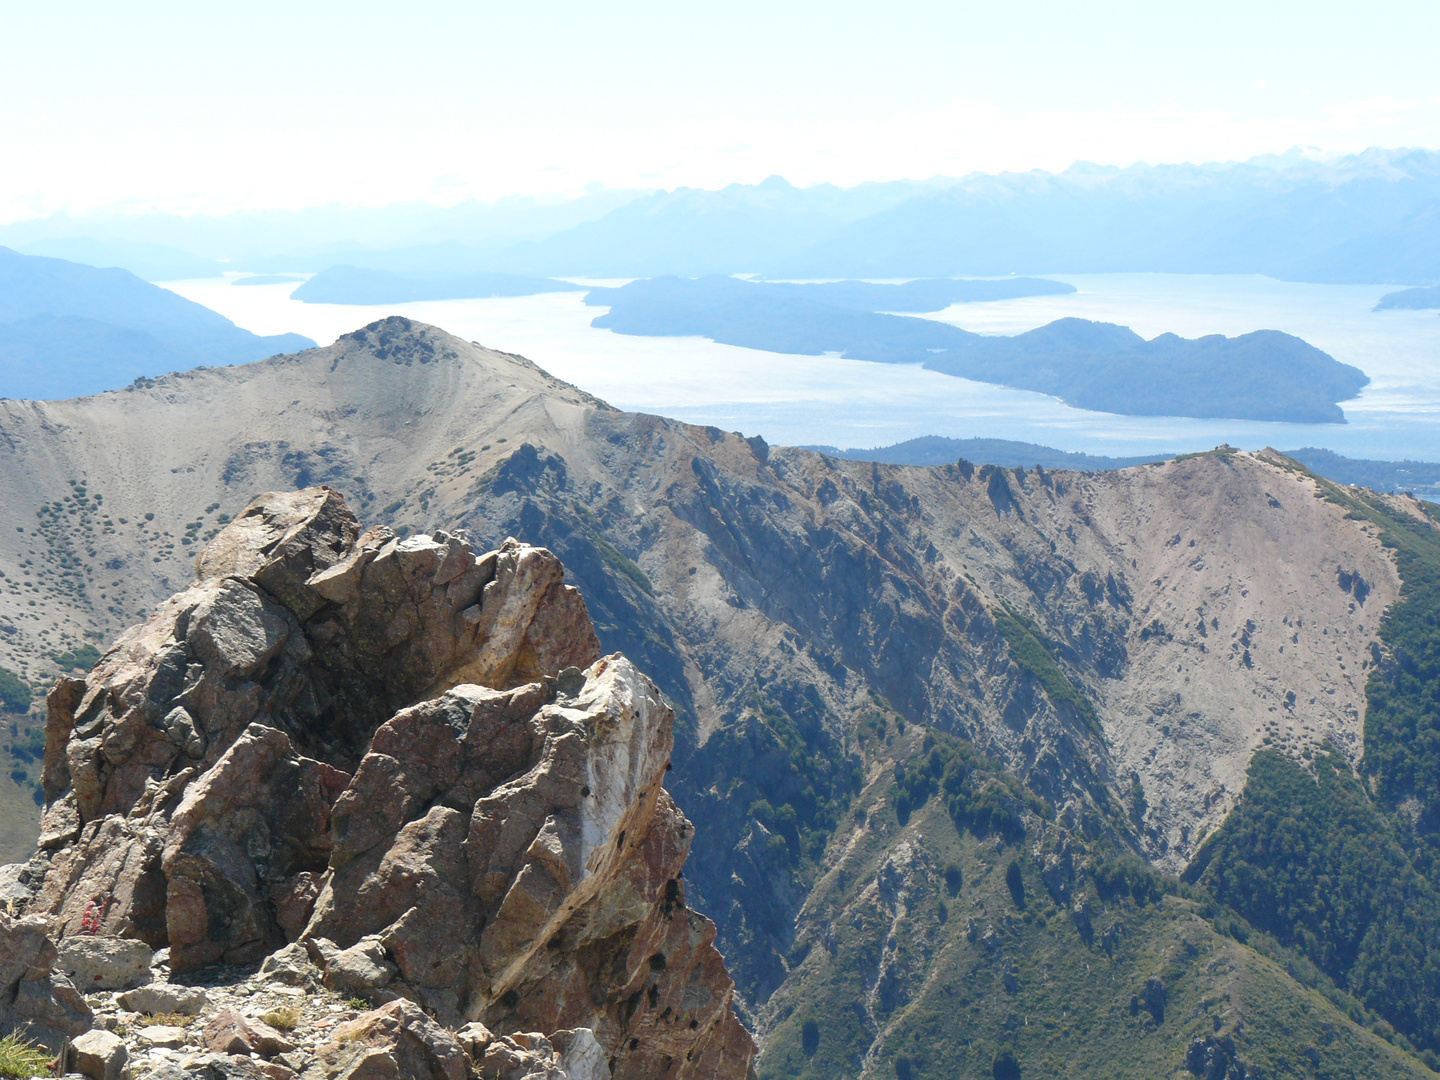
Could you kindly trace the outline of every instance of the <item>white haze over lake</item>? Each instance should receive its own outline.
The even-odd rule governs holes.
[[[361,306],[304,304],[289,298],[296,282],[233,288],[229,278],[168,283],[167,288],[215,310],[257,334],[300,332],[323,344],[387,314],[401,314],[499,350],[524,355],[548,371],[623,409],[650,412],[761,436],[775,445],[824,444],[845,447],[876,447],[923,435],[1014,439],[1098,454],[1137,455],[1208,449],[1224,441],[1244,448],[1322,446],[1352,457],[1440,461],[1440,319],[1435,312],[1371,310],[1380,296],[1396,287],[1294,284],[1249,275],[1049,275],[1077,286],[1076,294],[958,305],[932,316],[976,332],[1015,334],[1067,316],[1126,324],[1148,339],[1168,331],[1187,337],[1277,329],[1299,336],[1372,377],[1359,398],[1342,404],[1348,425],[1315,425],[1121,416],[1072,408],[1051,397],[963,380],[911,366],[778,354],[718,344],[702,338],[629,337],[589,326],[606,308],[585,307],[581,291],[528,297]]]

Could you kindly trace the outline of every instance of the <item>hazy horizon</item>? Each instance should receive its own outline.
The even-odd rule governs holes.
[[[600,180],[591,180],[572,192],[535,193],[517,190],[486,197],[470,194],[449,198],[419,198],[370,203],[334,200],[298,206],[249,206],[218,210],[197,208],[169,209],[129,200],[79,209],[55,208],[12,218],[0,218],[0,227],[56,219],[79,222],[109,216],[235,217],[248,214],[285,215],[332,212],[351,213],[415,210],[446,211],[468,206],[497,209],[525,203],[539,207],[557,207],[605,194],[632,197],[690,191],[713,193],[735,188],[757,188],[777,182],[801,192],[827,188],[849,191],[892,184],[947,186],[982,178],[1039,175],[1065,176],[1080,173],[1113,174],[1136,170],[1172,168],[1214,169],[1250,165],[1279,169],[1306,164],[1321,166],[1372,153],[1440,153],[1440,135],[1434,145],[1368,145],[1353,149],[1331,149],[1295,144],[1283,149],[1224,159],[1133,160],[1121,163],[1078,158],[1057,169],[1039,166],[973,170],[966,173],[863,178],[843,183],[825,177],[799,184],[778,171],[753,179],[736,179],[708,184],[677,183],[670,186],[634,187],[611,186]]]
[[[1184,11],[1127,2],[1082,8],[1050,2],[1021,11],[988,5],[908,4],[875,11],[809,3],[685,9],[633,2],[597,9],[574,6],[546,12],[491,4],[440,3],[418,13],[371,6],[257,4],[221,11],[158,3],[139,13],[90,4],[77,11],[35,7],[10,13],[9,55],[0,70],[0,134],[9,162],[0,184],[0,221],[121,206],[183,213],[493,200],[510,193],[573,197],[593,183],[621,189],[718,188],[780,174],[799,187],[1033,169],[1059,171],[1080,160],[1121,167],[1135,162],[1236,161],[1306,145],[1325,153],[1352,153],[1370,146],[1440,146],[1440,101],[1429,74],[1440,9],[1413,1],[1370,5],[1361,18],[1342,6],[1217,4],[1199,21]],[[38,41],[65,43],[61,50],[17,46]]]

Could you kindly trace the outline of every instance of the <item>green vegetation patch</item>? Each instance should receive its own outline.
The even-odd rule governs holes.
[[[1220,829],[1206,842],[1187,874],[1252,923],[1314,962],[1329,977],[1422,1047],[1440,1050],[1440,893],[1412,864],[1389,819],[1370,799],[1341,754],[1329,748],[1315,754],[1310,770],[1278,751],[1261,751],[1252,760],[1243,795]]]
[[[641,568],[605,539],[601,525],[586,508],[577,501],[571,504],[580,525],[580,531],[592,545],[602,561],[613,570],[628,580],[648,596],[654,596],[653,584]]]
[[[1022,669],[1039,681],[1049,699],[1057,706],[1063,703],[1070,705],[1094,734],[1104,736],[1098,715],[1091,701],[1073,685],[1055,659],[1053,649],[1038,629],[1006,605],[993,613],[996,625],[1007,643],[1011,657]]]
[[[913,812],[923,807],[933,795],[942,795],[945,808],[957,828],[968,828],[977,835],[997,834],[1015,842],[1025,837],[1024,812],[1028,810],[1045,819],[1053,815],[1049,805],[1029,791],[1021,782],[964,741],[941,733],[926,733],[920,756],[894,764],[895,788],[894,807],[901,826],[907,824]]]
[[[634,584],[647,595],[653,596],[654,592],[653,584],[641,568],[606,540],[597,532],[587,534],[604,562]]]
[[[31,687],[15,673],[5,667],[0,667],[0,710],[18,713],[29,711],[33,695]]]
[[[710,892],[691,901],[717,918],[728,941],[745,944],[726,955],[732,975],[751,1000],[762,1000],[786,978],[784,956],[790,947],[794,923],[789,898],[805,893],[822,870],[821,857],[864,782],[862,762],[829,732],[826,707],[812,687],[755,679],[745,712],[716,731],[674,775],[674,796],[692,819],[706,822],[696,833],[691,858],[697,865],[713,865],[728,858],[740,876],[712,885]]]
[[[0,1077],[15,1078],[28,1078],[54,1075],[49,1067],[54,1055],[37,1044],[26,1040],[15,1033],[0,1039]]]
[[[1196,459],[1202,457],[1212,456],[1225,461],[1240,451],[1227,443],[1223,443],[1211,450],[1187,453],[1178,455],[1171,459],[1175,462],[1181,462]]]
[[[73,649],[58,653],[52,654],[52,659],[63,669],[89,671],[100,659],[102,654],[92,645],[86,644]]]
[[[1089,874],[1079,871],[1067,896],[1053,893],[1031,849],[1051,846],[1065,834],[1053,825],[1038,824],[1022,846],[954,828],[938,799],[915,810],[910,842],[924,854],[907,862],[895,859],[894,836],[873,828],[847,845],[847,856],[817,888],[801,922],[790,978],[769,1006],[777,1019],[758,1065],[759,1080],[844,1080],[867,1073],[888,1080],[992,1080],[996,1076],[1133,1078],[1209,1076],[1316,1077],[1426,1077],[1421,1061],[1365,1025],[1384,1026],[1338,992],[1331,1001],[1304,982],[1303,964],[1255,932],[1257,948],[1244,945],[1214,925],[1231,918],[1203,891],[1159,874],[1135,856],[1088,849]],[[1078,896],[1085,896],[1083,919],[1073,908]],[[882,798],[883,784],[865,796]]]

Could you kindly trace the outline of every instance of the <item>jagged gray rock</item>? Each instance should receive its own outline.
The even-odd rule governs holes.
[[[206,1004],[207,997],[203,989],[156,982],[117,995],[117,1002],[125,1009],[143,1014],[171,1014],[198,1015]]]
[[[59,947],[55,969],[67,976],[77,987],[86,991],[126,989],[150,981],[153,950],[142,941],[111,936],[79,934],[65,939]]]

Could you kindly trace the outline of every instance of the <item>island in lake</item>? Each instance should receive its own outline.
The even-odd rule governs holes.
[[[1373,310],[1377,311],[1392,309],[1440,309],[1440,285],[1411,288],[1384,294]]]
[[[944,285],[928,282],[888,285],[854,282],[803,284],[760,282],[714,276],[696,279],[656,278],[589,292],[585,303],[610,307],[591,324],[626,334],[650,336],[703,336],[721,343],[783,353],[838,356],[875,362],[917,364],[949,375],[1053,395],[1078,408],[1129,415],[1157,415],[1314,423],[1345,423],[1339,402],[1354,398],[1369,381],[1364,372],[1287,333],[1262,330],[1231,338],[1216,334],[1188,340],[1169,333],[1147,340],[1127,327],[1066,317],[1017,336],[980,335],[936,320],[888,313],[907,309],[905,297],[925,294],[925,303],[948,306]],[[954,281],[957,291],[978,282]]]

